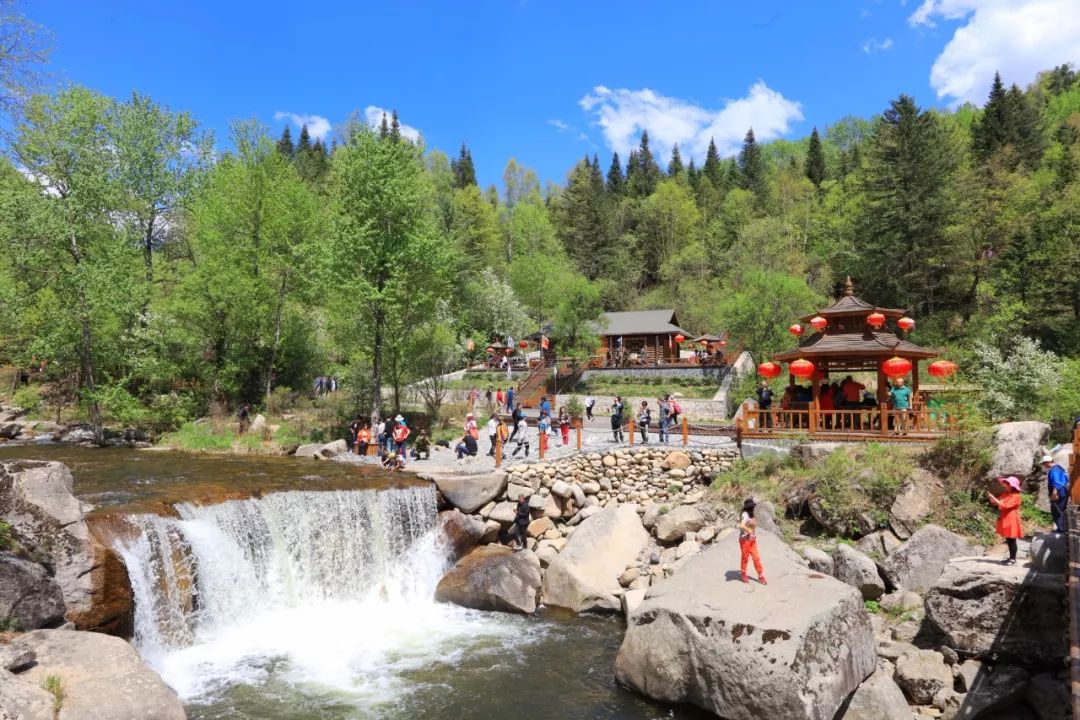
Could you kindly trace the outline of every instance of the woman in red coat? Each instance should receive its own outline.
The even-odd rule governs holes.
[[[1017,539],[1023,536],[1020,521],[1021,495],[1020,481],[1013,476],[998,479],[1000,483],[1005,486],[1004,492],[998,497],[987,491],[988,500],[999,509],[999,517],[996,527],[996,533],[1004,538],[1009,550],[1009,557],[1003,564],[1010,565],[1015,565],[1017,552]]]

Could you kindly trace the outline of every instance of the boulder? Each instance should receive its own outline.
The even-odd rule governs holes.
[[[255,415],[250,424],[248,431],[260,435],[267,427],[267,421],[265,416],[261,413]]]
[[[662,469],[678,469],[685,470],[692,465],[691,458],[685,452],[679,451],[675,451],[668,454],[662,463]]]
[[[931,473],[922,469],[916,469],[904,480],[889,511],[889,526],[899,539],[908,539],[932,512],[933,504],[943,491],[941,481]]]
[[[855,547],[861,552],[869,556],[875,560],[883,559],[896,549],[903,543],[889,530],[883,530],[874,532],[864,536],[856,542]]]
[[[912,714],[903,693],[894,681],[891,674],[879,669],[859,686],[839,715],[836,720],[911,720]]]
[[[776,520],[775,507],[771,501],[760,501],[755,508],[755,518],[758,523],[758,530],[761,532],[769,532],[781,537],[783,537]]]
[[[535,538],[540,537],[550,530],[555,527],[551,519],[547,517],[541,517],[529,523],[527,530],[528,537]]]
[[[488,528],[484,521],[462,513],[456,509],[439,512],[438,519],[438,525],[445,539],[451,559],[457,560],[481,542]]]
[[[1021,668],[1005,665],[997,665],[992,668],[984,666],[964,695],[953,718],[957,720],[974,720],[992,712],[1008,708],[1023,698],[1027,689],[1029,674]]]
[[[4,439],[9,440],[17,438],[23,430],[23,424],[16,422],[5,422],[0,424],[0,439]]]
[[[915,650],[904,654],[897,660],[895,677],[897,683],[914,704],[929,705],[940,690],[953,687],[953,678],[952,671],[945,663],[941,654],[932,650]]]
[[[0,552],[0,619],[4,619],[8,625],[19,630],[31,630],[48,626],[56,626],[63,623],[65,611],[63,595],[59,586],[42,566],[6,552]]]
[[[1029,552],[1031,567],[1037,571],[1053,573],[1064,573],[1068,562],[1067,535],[1055,533],[1042,533],[1036,532],[1031,539]]]
[[[1063,575],[1035,572],[1020,565],[1007,566],[986,558],[960,558],[950,562],[925,599],[928,620],[942,632],[951,647],[970,655],[1033,665],[1059,665],[1067,655],[1067,634],[1064,623],[1067,594]]]
[[[657,522],[662,515],[670,510],[670,506],[658,503],[654,503],[646,506],[642,518],[642,523],[645,528],[651,531],[655,528]]]
[[[474,548],[441,578],[436,588],[435,600],[480,610],[491,610],[529,614],[535,612],[537,595],[541,585],[540,561],[533,552],[526,550],[516,552],[504,546],[488,545]]]
[[[489,515],[489,519],[494,520],[505,526],[513,525],[516,515],[516,502],[504,501],[496,504]]]
[[[1034,676],[1027,686],[1025,696],[1028,703],[1035,712],[1039,720],[1061,720],[1069,716],[1070,710],[1069,706],[1071,699],[1068,690],[1068,682],[1065,678],[1046,673]]]
[[[971,545],[962,537],[939,526],[930,524],[923,526],[882,562],[882,572],[893,587],[923,592],[933,586],[948,562],[954,558],[982,554],[981,548]]]
[[[733,543],[719,544],[691,558],[681,571],[653,586],[627,622],[628,627],[614,667],[618,682],[659,701],[692,704],[731,720],[754,720],[768,717],[789,720],[831,720],[844,701],[875,668],[874,640],[870,621],[857,590],[806,568],[799,557],[774,536],[765,532],[757,537],[770,585],[741,584],[732,563]]]
[[[1031,474],[1042,452],[1043,446],[1050,432],[1050,425],[1036,421],[1021,421],[1001,424],[995,427],[993,433],[994,448],[990,467],[985,477],[989,482],[995,482],[998,477],[1012,475],[1023,478]]]
[[[803,556],[811,570],[828,575],[832,575],[834,568],[833,557],[824,551],[812,546],[806,546],[802,551]]]
[[[328,459],[348,452],[348,447],[347,442],[343,439],[339,439],[322,445],[317,453],[322,457]]]
[[[60,716],[65,720],[147,720],[183,720],[186,716],[183,706],[177,696],[156,674],[143,664],[133,647],[122,639],[98,633],[63,630],[37,630],[16,638],[11,644],[31,650],[36,654],[37,665],[15,677],[17,681],[38,689],[47,676],[56,675],[61,678],[66,696]]]
[[[843,443],[833,442],[807,442],[805,443],[800,443],[791,448],[790,453],[793,457],[797,458],[805,465],[811,465],[823,459],[833,452],[844,447]]]
[[[319,456],[322,444],[317,443],[301,444],[294,452],[294,456],[300,458],[314,458]]]
[[[17,675],[0,671],[0,720],[54,720],[53,703],[53,696],[40,687],[26,681]]]
[[[836,517],[835,513],[831,512],[819,494],[813,494],[807,499],[806,506],[815,520],[832,535],[841,536],[847,536],[854,535],[859,536],[869,534],[877,529],[878,523],[865,512],[855,517],[852,525],[841,518]]]
[[[924,607],[924,602],[921,596],[911,591],[903,590],[896,590],[881,597],[879,601],[881,608],[889,612],[895,612],[899,613],[916,611]]]
[[[858,589],[865,600],[875,600],[881,597],[885,592],[885,585],[878,573],[877,567],[873,560],[849,545],[841,543],[836,548],[832,556],[834,567],[833,576],[838,580]]]
[[[572,494],[572,489],[570,484],[562,480],[556,480],[551,487],[551,492],[555,495],[564,499],[569,498]]]
[[[514,502],[518,500],[519,496],[523,496],[527,498],[531,498],[533,494],[533,490],[531,485],[508,484],[506,491],[506,498]]]
[[[643,601],[647,592],[647,588],[638,588],[625,591],[620,597],[621,603],[621,608],[624,618],[629,618],[637,609]]]
[[[705,519],[701,512],[694,506],[680,505],[658,516],[655,525],[656,538],[662,542],[675,542],[681,540],[687,532],[696,532],[705,526]]]
[[[474,513],[489,502],[500,496],[507,487],[507,474],[501,471],[468,476],[442,474],[434,475],[427,478],[434,481],[438,489],[451,505],[468,514]]]
[[[635,504],[628,504],[598,512],[577,526],[566,545],[548,568],[544,578],[543,595],[545,604],[581,612],[589,610],[617,611],[621,608],[617,595],[622,591],[617,578],[629,564],[637,559],[649,538],[640,521]]]

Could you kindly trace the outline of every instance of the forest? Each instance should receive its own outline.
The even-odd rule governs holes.
[[[403,136],[396,113],[371,128],[359,115],[337,128],[328,144],[287,128],[279,137],[254,120],[236,121],[228,138],[215,138],[191,115],[139,94],[114,99],[78,85],[31,97],[13,120],[0,178],[0,363],[26,371],[49,387],[46,402],[73,404],[89,420],[168,429],[218,406],[261,405],[286,388],[306,392],[317,374],[339,376],[355,407],[367,412],[384,391],[396,407],[408,383],[458,367],[493,338],[518,337],[548,325],[566,354],[586,354],[594,347],[588,324],[603,311],[673,307],[691,332],[724,332],[757,357],[791,346],[786,327],[795,317],[827,303],[848,275],[860,296],[881,306],[909,308],[919,323],[912,338],[960,362],[962,380],[983,385],[981,405],[990,417],[1050,416],[1063,423],[1080,409],[1080,84],[1069,65],[1046,70],[1025,90],[987,77],[987,103],[942,112],[901,94],[875,117],[846,117],[801,139],[758,143],[750,127],[738,157],[721,157],[713,144],[703,160],[655,156],[646,131],[628,157],[582,157],[561,182],[542,185],[534,172],[510,158],[499,185],[479,187],[467,141],[450,155]]]

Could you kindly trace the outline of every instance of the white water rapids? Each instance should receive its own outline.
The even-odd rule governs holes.
[[[497,613],[478,613],[433,602],[434,588],[449,562],[435,531],[436,507],[434,490],[428,486],[402,489],[325,492],[285,492],[209,506],[177,505],[179,519],[146,514],[129,516],[141,533],[118,546],[129,572],[136,603],[134,643],[144,658],[185,701],[198,700],[239,685],[261,685],[271,676],[316,692],[334,691],[358,707],[370,709],[393,702],[412,687],[404,675],[434,661],[452,662],[456,652],[489,652],[501,655],[504,648],[534,639],[544,632],[538,625]]]

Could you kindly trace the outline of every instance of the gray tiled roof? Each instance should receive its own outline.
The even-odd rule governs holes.
[[[677,319],[673,309],[620,312],[608,312],[603,315],[599,326],[594,330],[601,336],[637,335],[649,334],[662,335],[681,333],[689,337],[688,333],[677,325]]]

